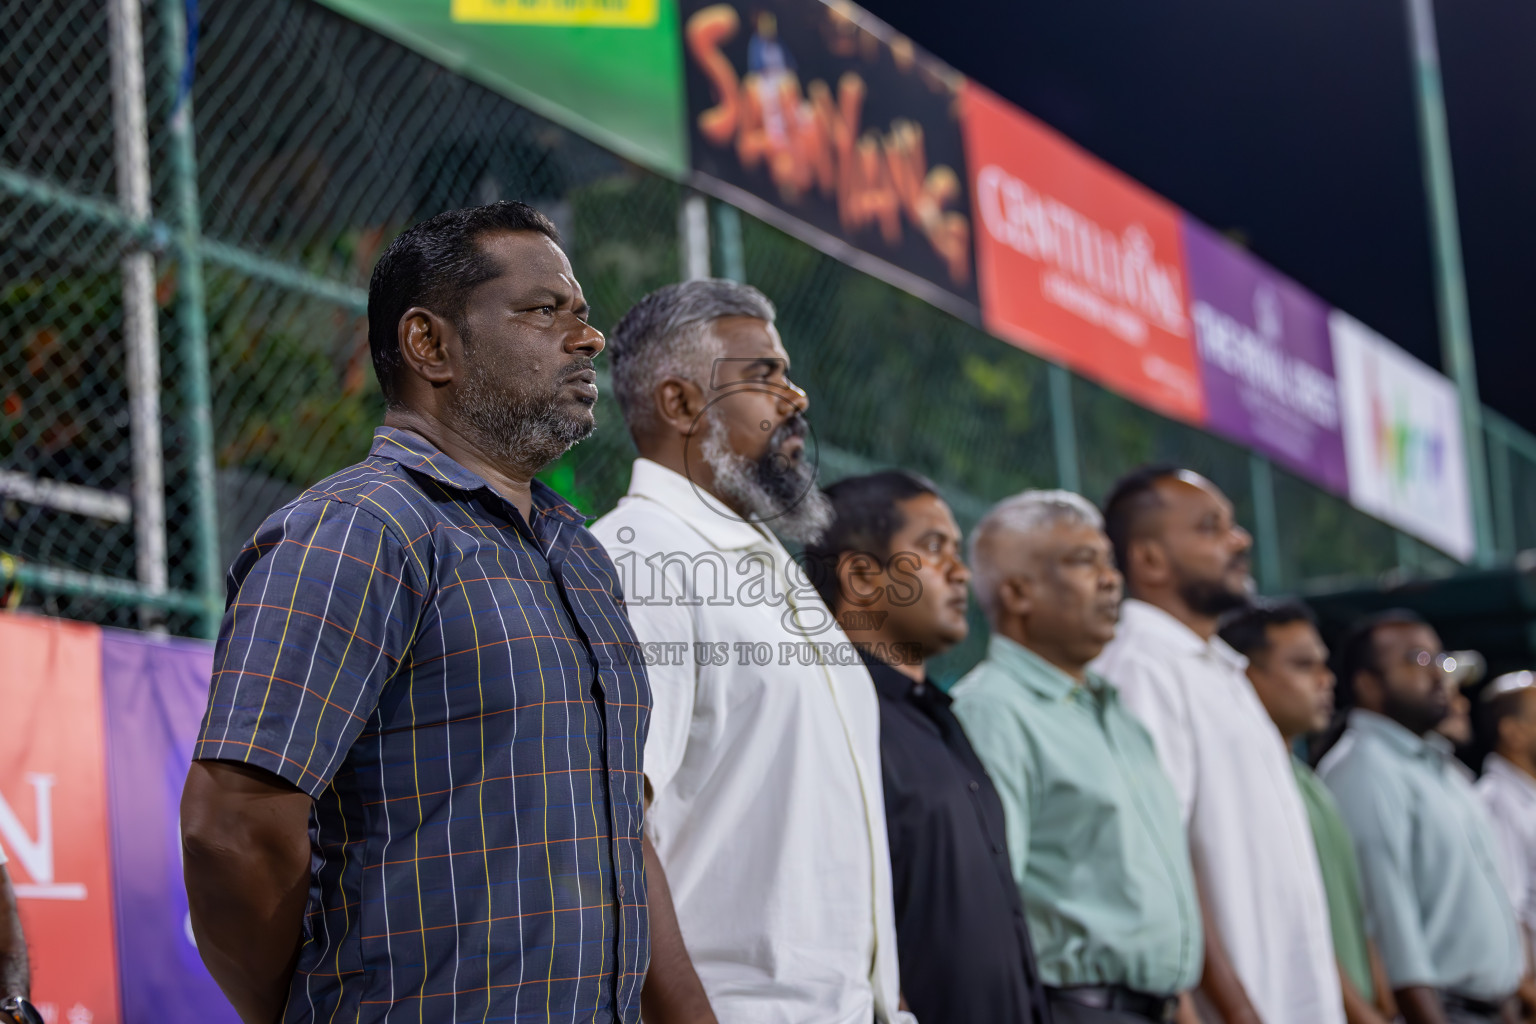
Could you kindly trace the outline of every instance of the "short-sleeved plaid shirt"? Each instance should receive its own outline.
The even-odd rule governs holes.
[[[531,522],[478,478],[411,432],[381,427],[368,459],[318,484],[268,518],[233,564],[206,717],[194,757],[249,762],[289,780],[316,799],[310,827],[314,866],[303,944],[284,1021],[636,1021],[649,944],[642,856],[641,754],[649,719],[650,691],[612,563],[573,508],[535,481]]]

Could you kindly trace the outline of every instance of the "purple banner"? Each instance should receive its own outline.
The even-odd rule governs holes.
[[[238,1024],[238,1018],[207,972],[192,941],[180,859],[179,800],[205,704],[211,671],[212,648],[199,642],[163,640],[115,630],[102,631],[102,678],[107,740],[109,799],[123,1020],[175,1024]]]
[[[1191,313],[1210,429],[1270,456],[1277,463],[1328,490],[1347,498],[1348,481],[1328,321],[1329,307],[1312,294],[1198,222],[1184,216],[1183,231]]]

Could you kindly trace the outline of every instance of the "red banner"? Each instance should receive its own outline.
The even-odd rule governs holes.
[[[116,1024],[120,1021],[110,868],[102,703],[100,629],[92,625],[0,614],[0,724],[0,843],[9,859],[7,869],[16,888],[31,955],[33,1000],[52,1024]]]
[[[1063,364],[1160,413],[1196,424],[1203,419],[1203,400],[1187,306],[1178,209],[1086,153],[1006,101],[969,82],[962,93],[962,121],[973,202],[980,296],[984,320],[990,331],[1026,349]]]

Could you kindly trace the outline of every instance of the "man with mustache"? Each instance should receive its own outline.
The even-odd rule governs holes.
[[[1192,471],[1154,465],[1130,473],[1114,486],[1105,504],[1106,530],[1128,590],[1118,633],[1094,665],[1148,729],[1179,800],[1201,898],[1206,944],[1200,995],[1210,1017],[1232,1024],[1342,1024],[1344,1017],[1323,884],[1304,809],[1283,740],[1244,674],[1246,660],[1216,636],[1219,615],[1245,605],[1252,590],[1248,558],[1252,538],[1235,522],[1232,505],[1215,485]]]
[[[388,410],[366,459],[318,483],[268,518],[233,563],[205,718],[183,794],[182,834],[191,923],[203,960],[246,1024],[309,1021],[577,1019],[635,1024],[650,943],[642,832],[641,752],[651,699],[613,564],[573,508],[533,476],[594,429],[594,359],[604,345],[552,223],[526,204],[505,202],[441,214],[402,232],[379,259],[369,289],[369,346]]]
[[[966,639],[967,581],[960,529],[933,483],[901,469],[842,479],[826,489],[837,516],[823,539],[806,550],[819,590],[871,672],[880,702],[882,774],[889,835],[903,994],[920,1020],[958,1024],[1047,1024],[1050,1020],[1007,848],[1004,805],[951,708],[950,698],[927,676],[926,662]]]
[[[986,659],[954,688],[955,711],[1003,798],[1013,876],[1023,898],[1055,1024],[1173,1021],[1183,995],[1200,979],[1203,925],[1177,799],[1160,766],[1151,737],[1089,664],[1115,635],[1122,584],[1098,511],[1081,496],[1063,491],[1028,491],[1003,501],[986,514],[972,534],[970,557],[977,596],[993,630]]]
[[[1340,679],[1350,710],[1347,730],[1319,765],[1319,774],[1335,796],[1358,850],[1367,911],[1375,924],[1385,969],[1406,1024],[1515,1024],[1515,993],[1524,969],[1524,953],[1515,915],[1504,886],[1494,832],[1471,784],[1455,765],[1452,744],[1434,730],[1450,711],[1446,657],[1438,634],[1413,612],[1393,609],[1358,622],[1342,644]]]
[[[1295,750],[1297,741],[1326,729],[1333,717],[1335,677],[1328,664],[1328,654],[1308,607],[1296,601],[1259,601],[1223,619],[1219,636],[1248,660],[1246,672],[1258,696],[1289,749]],[[1307,813],[1323,879],[1348,1024],[1382,1024],[1396,1017],[1396,1009],[1378,956],[1367,932],[1359,869],[1354,845],[1335,801],[1310,767],[1293,754],[1292,766]]]
[[[871,679],[813,586],[774,534],[802,543],[816,541],[833,517],[805,452],[807,395],[790,381],[790,358],[774,325],[775,308],[757,289],[726,280],[696,280],[663,288],[639,301],[615,328],[609,346],[615,391],[639,453],[627,497],[593,527],[623,573],[630,617],[647,650],[655,704],[644,764],[651,802],[646,825],[658,858],[647,865],[658,892],[668,883],[685,947],[656,940],[646,987],[646,1015],[721,1021],[731,1024],[864,1024],[901,1019],[886,826],[881,789],[878,706]]]

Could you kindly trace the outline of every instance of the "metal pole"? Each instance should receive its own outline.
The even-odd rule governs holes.
[[[679,209],[679,238],[681,253],[681,273],[684,280],[695,280],[711,277],[711,271],[708,209],[705,197],[696,193],[688,193]]]
[[[1054,449],[1058,475],[1058,485],[1061,489],[1079,493],[1082,486],[1077,444],[1072,393],[1072,380],[1070,371],[1054,363],[1048,363],[1047,368]]]
[[[137,244],[121,258],[123,322],[127,359],[133,474],[133,497],[137,577],[146,590],[156,595],[167,590],[163,453],[161,436],[158,314],[155,298],[155,260],[151,252]],[[120,207],[133,222],[146,223],[150,220],[150,177],[141,20],[141,0],[109,0],[116,181]],[[139,614],[144,628],[160,627],[163,618],[158,608],[144,607]]]
[[[745,282],[744,250],[740,211],[728,203],[717,201],[714,205],[718,248],[721,268],[721,276],[739,282]]]
[[[190,452],[196,589],[202,598],[201,632],[210,639],[217,635],[223,604],[222,572],[219,562],[217,515],[210,402],[210,379],[203,270],[200,248],[200,212],[190,89],[182,90],[183,74],[191,57],[187,45],[188,32],[196,28],[187,24],[185,0],[160,0],[166,27],[166,61],[175,104],[169,126],[175,201],[173,236],[178,260],[178,318],[180,329],[181,378],[186,394],[186,427]]]
[[[1280,555],[1278,518],[1274,494],[1272,468],[1268,459],[1254,452],[1249,452],[1250,485],[1255,509],[1256,560],[1257,580],[1261,591],[1275,594],[1283,588]]]
[[[1479,564],[1491,564],[1495,559],[1488,476],[1462,256],[1432,0],[1406,0],[1411,34],[1425,186],[1429,209],[1435,261],[1437,302],[1444,368],[1456,385],[1459,395],[1468,475],[1477,545],[1475,558]]]

